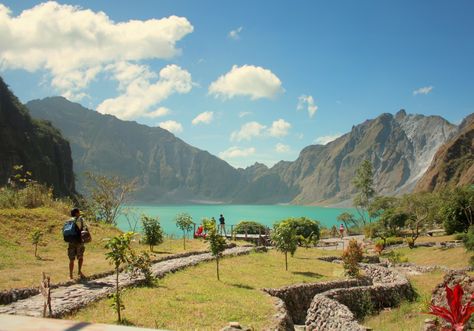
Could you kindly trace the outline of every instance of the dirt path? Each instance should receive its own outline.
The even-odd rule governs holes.
[[[51,291],[51,299],[53,314],[54,317],[60,317],[77,310],[93,302],[103,298],[114,291],[115,275],[111,275],[102,278],[72,285],[66,286],[61,286]],[[152,271],[155,276],[160,278],[169,273],[213,259],[213,256],[209,253],[189,256],[155,263],[152,267]],[[42,316],[43,304],[43,299],[42,295],[36,295],[26,299],[20,300],[5,306],[0,306],[0,314],[14,314],[38,317]],[[129,272],[122,272],[119,276],[119,282],[121,287],[127,287],[138,283],[144,279],[140,277],[131,279]],[[223,256],[234,256],[246,254],[255,249],[254,247],[236,247],[225,250]]]

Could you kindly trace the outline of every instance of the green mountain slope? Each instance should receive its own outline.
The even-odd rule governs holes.
[[[27,110],[10,91],[4,81],[0,77],[0,186],[5,185],[12,174],[13,165],[22,165],[33,173],[33,178],[52,187],[56,196],[65,196],[75,194],[75,186],[70,146],[57,129],[47,122],[32,119]]]

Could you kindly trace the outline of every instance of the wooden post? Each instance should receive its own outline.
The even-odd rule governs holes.
[[[245,239],[247,239],[248,233],[247,226],[245,229]]]
[[[235,241],[234,232],[234,225],[231,225],[230,239]]]
[[[42,280],[40,283],[40,289],[41,293],[43,296],[43,317],[52,317],[51,298],[50,277],[46,277],[46,273],[42,272]],[[46,311],[48,307],[48,316],[46,315]]]

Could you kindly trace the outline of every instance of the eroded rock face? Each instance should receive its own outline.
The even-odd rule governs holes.
[[[427,171],[417,184],[415,190],[420,192],[425,191],[436,191],[448,186],[460,186],[474,184],[474,114],[470,114],[461,124],[459,128],[459,132],[451,139],[441,146],[435,155]]]

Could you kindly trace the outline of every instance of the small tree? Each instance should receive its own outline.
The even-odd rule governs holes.
[[[42,231],[37,228],[35,228],[31,234],[31,241],[35,248],[34,255],[36,257],[38,257],[37,252],[38,245],[42,243],[43,235],[44,235]]]
[[[363,254],[361,245],[354,239],[349,241],[349,245],[344,252],[342,256],[343,266],[345,270],[347,275],[351,277],[359,277],[359,268],[358,263],[362,262]]]
[[[365,226],[370,220],[370,215],[367,220],[366,214],[370,205],[371,200],[375,194],[373,179],[373,167],[371,162],[366,159],[361,163],[359,167],[356,171],[355,177],[353,183],[358,192],[353,199],[353,203],[356,208],[362,222]]]
[[[432,220],[430,216],[433,210],[432,202],[430,194],[424,193],[413,193],[415,194],[406,195],[402,197],[401,208],[406,215],[406,226],[410,231],[410,236],[407,240],[409,247],[412,248],[415,246],[415,242],[423,230],[430,224]]]
[[[113,300],[112,306],[117,313],[118,322],[120,323],[122,320],[121,316],[121,312],[124,308],[123,304],[120,297],[119,276],[119,270],[121,265],[129,263],[131,259],[131,250],[130,245],[133,235],[132,231],[112,238],[106,243],[105,248],[109,250],[109,251],[105,253],[107,259],[114,265],[116,274],[116,289],[115,293],[112,298]]]
[[[89,205],[95,217],[108,224],[116,225],[117,218],[121,213],[123,207],[126,203],[131,194],[136,188],[136,180],[126,181],[117,176],[113,176],[109,177],[88,172],[86,173],[87,179],[87,188],[90,193],[90,201]]]
[[[217,279],[220,280],[219,269],[219,260],[222,255],[222,253],[225,249],[226,242],[225,238],[221,236],[218,234],[216,226],[211,226],[208,228],[208,232],[205,240],[209,241],[210,249],[213,256],[215,257],[216,261],[216,267]]]
[[[163,241],[163,231],[160,224],[158,217],[154,218],[146,216],[147,215],[142,215],[141,220],[144,234],[143,239],[144,243],[149,245],[151,251],[153,251],[153,246],[161,244]]]
[[[183,232],[183,245],[184,251],[186,248],[185,246],[186,242],[186,236],[187,232],[191,231],[193,227],[193,220],[191,216],[187,213],[181,213],[176,216],[176,224],[179,229]]]
[[[147,252],[141,252],[140,254],[136,254],[132,249],[130,256],[130,260],[127,269],[131,272],[131,277],[135,277],[140,274],[144,277],[146,285],[151,285],[154,279],[151,268],[152,264],[150,256]]]
[[[271,237],[274,245],[277,250],[283,252],[285,255],[285,270],[288,270],[288,265],[287,254],[290,253],[292,257],[296,251],[298,244],[298,239],[296,231],[291,225],[283,221],[274,225],[274,228]]]

